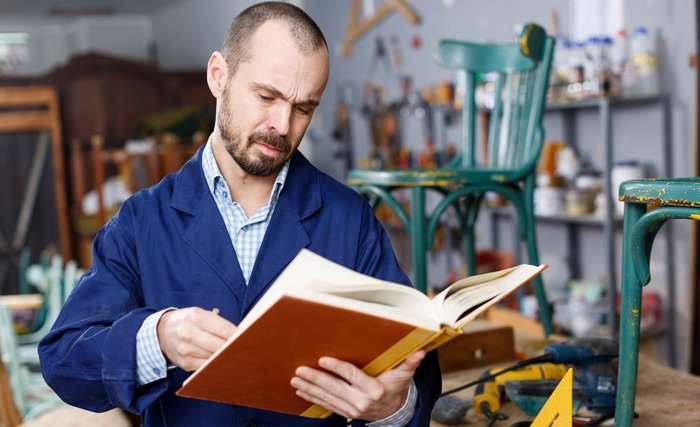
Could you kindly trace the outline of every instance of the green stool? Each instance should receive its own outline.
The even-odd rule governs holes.
[[[668,219],[685,219],[700,220],[700,178],[683,178],[681,179],[656,179],[629,181],[620,185],[619,198],[625,203],[623,228],[624,238],[623,243],[619,365],[615,422],[615,427],[632,426],[634,412],[639,346],[642,289],[650,280],[650,269],[649,264],[652,246],[656,233]],[[656,208],[648,211],[649,205]]]
[[[440,169],[386,170],[354,170],[349,173],[348,183],[369,198],[374,208],[382,201],[397,215],[412,241],[412,256],[413,278],[416,288],[424,292],[427,288],[426,256],[431,247],[439,218],[450,206],[457,212],[469,274],[475,274],[475,250],[474,227],[482,199],[486,192],[497,192],[514,205],[518,216],[519,238],[526,242],[530,264],[539,264],[535,230],[533,199],[536,170],[544,138],[542,122],[554,45],[554,41],[541,27],[534,24],[526,24],[517,42],[508,44],[479,44],[445,39],[439,43],[436,54],[438,61],[445,67],[457,70],[461,85],[466,89],[462,101],[462,135],[457,155],[448,165]],[[480,166],[476,163],[476,110],[475,97],[477,76],[493,75],[494,102],[489,111],[488,154]],[[549,308],[540,276],[533,280],[540,312],[540,319],[547,336],[552,330]],[[410,189],[410,215],[400,206],[392,192],[401,189]],[[430,214],[426,217],[425,200],[428,189],[437,193],[443,198]]]

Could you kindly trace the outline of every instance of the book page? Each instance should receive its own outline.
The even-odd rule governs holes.
[[[429,298],[416,289],[399,284],[380,280],[354,271],[329,260],[306,249],[302,249],[284,270],[240,324],[238,328],[244,328],[262,314],[283,294],[293,294],[313,301],[313,295],[325,294],[348,300],[369,303],[378,314],[384,311],[401,312],[405,314],[416,313],[426,313],[423,317],[427,317],[439,323],[438,315],[433,312],[431,303]],[[369,304],[363,304],[366,309]]]
[[[459,280],[446,288],[432,299],[432,303],[436,312],[441,312],[445,299],[449,296],[462,289],[467,288],[475,287],[480,284],[489,283],[506,275],[513,271],[516,267],[511,268],[467,277]]]
[[[536,266],[524,264],[513,268],[483,275],[476,276],[457,282],[434,299],[433,304],[441,304],[442,308],[440,309],[441,319],[444,324],[454,327],[461,325],[472,319],[492,305],[506,296],[525,283],[543,270],[546,266]]]

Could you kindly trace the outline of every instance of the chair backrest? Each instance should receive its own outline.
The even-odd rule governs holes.
[[[516,171],[527,174],[536,166],[544,138],[544,134],[541,124],[545,104],[554,45],[554,40],[537,24],[526,24],[517,42],[510,44],[481,44],[450,40],[440,41],[437,52],[437,59],[443,66],[457,70],[461,86],[465,88],[462,103],[462,120],[463,132],[457,159],[451,166],[461,168],[473,168],[476,164],[476,94],[477,79],[486,80],[493,95],[493,104],[490,108],[490,121],[488,133],[488,155],[484,163],[491,168]]]

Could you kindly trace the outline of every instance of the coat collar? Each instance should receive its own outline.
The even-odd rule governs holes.
[[[322,206],[322,200],[319,182],[319,171],[297,150],[291,158],[288,173],[282,194],[289,193],[290,208],[298,220],[303,220],[312,214]],[[201,146],[192,158],[176,173],[171,201],[171,207],[191,215],[197,215],[201,207],[202,199],[206,199],[210,193],[207,185],[202,166],[202,157],[205,146]]]
[[[232,256],[234,249],[222,218],[205,180],[202,164],[202,146],[193,158],[189,160],[175,176],[171,204],[173,208],[191,216],[182,237],[207,263],[236,295],[241,303],[241,313],[245,313],[291,260],[297,255],[299,251],[310,243],[310,238],[302,222],[322,207],[322,201],[319,179],[320,172],[298,151],[292,156],[285,185],[281,193],[260,249],[247,288],[238,263]]]

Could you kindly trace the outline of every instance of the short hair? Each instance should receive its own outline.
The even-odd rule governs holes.
[[[292,39],[303,53],[307,54],[323,47],[328,48],[327,43],[323,34],[318,26],[311,17],[298,7],[287,3],[275,1],[269,1],[253,5],[247,8],[235,17],[228,30],[224,41],[222,51],[230,70],[231,77],[235,74],[240,63],[251,60],[250,44],[255,31],[265,22],[273,20],[281,21],[288,24]]]

